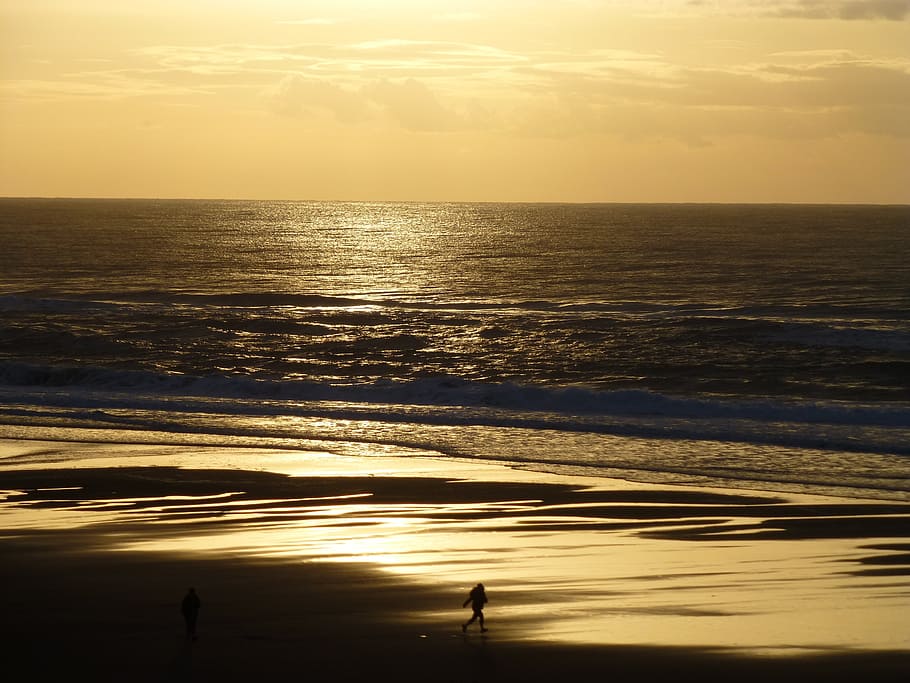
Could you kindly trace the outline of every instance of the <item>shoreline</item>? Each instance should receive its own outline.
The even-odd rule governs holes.
[[[7,457],[5,450],[12,444],[47,444],[71,451],[80,447],[95,447],[101,451],[113,446],[119,449],[137,450],[146,449],[160,458],[162,454],[180,449],[192,452],[217,451],[222,454],[247,452],[270,453],[269,464],[275,471],[293,473],[286,464],[295,454],[310,453],[353,461],[365,458],[372,462],[388,459],[399,463],[413,460],[444,462],[446,468],[460,472],[485,469],[489,472],[504,470],[537,478],[551,478],[598,482],[618,482],[632,487],[677,488],[730,491],[800,498],[910,503],[906,486],[870,489],[854,482],[849,484],[795,482],[785,479],[714,478],[690,473],[665,473],[667,477],[656,477],[648,470],[625,469],[609,470],[578,465],[518,460],[463,457],[415,447],[396,447],[392,453],[385,451],[384,444],[354,441],[367,450],[356,454],[335,450],[345,440],[289,439],[277,437],[155,431],[140,427],[125,429],[46,426],[2,425],[0,432],[0,469],[17,468],[22,456]],[[99,460],[98,456],[84,453],[77,460]],[[617,436],[625,442],[636,441],[635,437]],[[747,449],[751,444],[738,444]]]
[[[313,680],[357,680],[372,671],[405,680],[533,680],[601,674],[668,676],[681,669],[711,681],[708,671],[749,681],[824,675],[826,680],[899,680],[910,664],[910,641],[900,625],[910,603],[910,504],[646,485],[538,474],[496,466],[385,457],[349,458],[324,454],[177,447],[167,448],[1,442],[2,448],[35,453],[33,469],[0,469],[0,535],[6,612],[5,638],[20,665],[51,667],[39,654],[49,648],[103,679],[129,669],[121,680],[276,680],[307,675]],[[479,580],[488,585],[488,635],[460,633],[462,593]],[[177,603],[191,581],[203,599],[199,643],[183,647]],[[105,447],[123,453],[121,458],[85,459]],[[37,461],[67,454],[75,458],[40,467]],[[295,474],[273,472],[279,459]],[[208,467],[218,461],[246,469]],[[66,675],[62,664],[46,676]]]

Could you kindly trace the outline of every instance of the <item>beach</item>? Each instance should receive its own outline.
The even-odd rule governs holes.
[[[910,0],[740,0],[736,2],[130,2],[4,2],[0,129],[0,683],[308,681],[421,683],[910,681],[910,86]]]
[[[489,681],[669,678],[764,680],[902,680],[910,664],[906,615],[910,600],[910,504],[895,502],[663,485],[537,473],[500,465],[428,458],[348,457],[321,452],[173,445],[6,440],[0,441],[0,504],[5,670],[26,673],[30,680],[338,680]],[[478,581],[487,587],[486,632],[460,626],[471,614],[460,605]],[[185,637],[179,601],[191,585],[202,599],[197,641]]]

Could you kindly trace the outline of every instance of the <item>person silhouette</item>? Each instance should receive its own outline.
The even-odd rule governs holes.
[[[488,600],[486,596],[485,589],[482,583],[478,583],[470,592],[467,599],[463,602],[463,608],[471,603],[473,613],[471,618],[467,622],[462,625],[462,632],[466,632],[467,627],[478,619],[481,628],[481,632],[485,632],[488,630],[484,625],[484,618],[483,609]]]
[[[201,606],[201,602],[193,587],[189,587],[187,594],[184,597],[181,603],[181,610],[186,626],[186,634],[188,639],[196,640],[196,627],[198,612]]]

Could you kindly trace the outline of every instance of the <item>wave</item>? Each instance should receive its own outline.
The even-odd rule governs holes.
[[[6,362],[0,364],[0,387],[23,389],[65,389],[78,401],[79,391],[118,392],[128,401],[130,395],[148,398],[158,395],[170,398],[181,396],[215,400],[252,399],[282,402],[338,402],[358,404],[474,408],[491,409],[514,413],[543,413],[592,419],[601,417],[646,418],[686,420],[746,420],[764,423],[787,423],[896,428],[910,428],[910,406],[903,404],[868,404],[829,402],[785,402],[770,400],[730,400],[712,397],[675,396],[637,389],[605,390],[582,386],[552,386],[521,384],[514,382],[479,382],[452,376],[435,376],[402,381],[386,380],[358,383],[333,383],[304,380],[275,380],[228,374],[196,376],[90,366],[59,366]]]
[[[0,295],[0,312],[10,314],[2,324],[28,345],[33,340],[51,349],[58,330],[74,324],[73,334],[79,336],[91,329],[108,336],[150,321],[155,326],[145,334],[154,337],[154,329],[164,329],[171,335],[290,335],[308,341],[344,332],[345,327],[357,326],[360,330],[387,325],[412,324],[428,334],[445,334],[451,328],[472,328],[480,339],[493,340],[540,329],[550,337],[589,344],[608,343],[646,328],[645,338],[683,335],[688,342],[705,348],[725,341],[780,344],[805,349],[860,349],[873,352],[910,352],[910,327],[904,313],[894,310],[824,304],[814,305],[732,307],[708,303],[625,301],[602,302],[529,299],[484,301],[456,300],[409,301],[400,299],[258,292],[210,293],[146,290],[96,292],[79,296],[44,296],[35,292]],[[387,335],[358,342],[364,350],[392,350],[413,351],[434,345],[422,336],[403,334],[390,341]],[[140,345],[128,350],[124,358],[163,351],[160,347]],[[57,324],[48,338],[31,314],[38,314]],[[57,359],[66,358],[66,344],[60,343]],[[330,353],[340,344],[329,341],[322,351]],[[111,352],[106,345],[99,352]],[[90,345],[92,338],[79,342]]]
[[[107,302],[90,298],[60,298],[28,295],[22,294],[0,295],[0,312],[22,312],[55,313],[83,312],[90,310],[115,309],[119,306],[115,303]]]
[[[902,306],[867,303],[845,304],[813,303],[735,306],[711,302],[678,302],[638,300],[578,301],[539,299],[405,299],[390,297],[366,297],[308,293],[245,292],[221,292],[205,293],[174,290],[122,290],[87,292],[69,295],[50,295],[40,292],[21,292],[0,295],[0,311],[68,312],[89,309],[112,309],[120,305],[184,305],[202,309],[207,307],[249,309],[293,308],[308,309],[368,308],[436,311],[516,311],[573,314],[583,317],[592,314],[670,318],[756,321],[846,321],[862,319],[894,320],[906,325],[906,316]]]
[[[207,294],[156,290],[96,292],[70,297],[54,297],[44,296],[39,293],[24,293],[0,295],[0,311],[54,311],[65,312],[90,308],[113,308],[120,304],[182,304],[203,306],[249,308],[295,307],[306,308],[323,308],[382,305],[378,300],[310,294],[285,294],[248,292]]]
[[[856,348],[870,350],[903,352],[910,351],[910,332],[905,329],[888,329],[839,325],[841,326],[830,326],[815,324],[783,323],[776,329],[766,333],[766,337],[770,340],[809,347],[823,347]]]

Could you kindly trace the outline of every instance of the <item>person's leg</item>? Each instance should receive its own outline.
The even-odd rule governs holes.
[[[484,616],[482,611],[481,611],[477,613],[479,620],[480,627],[482,632],[487,630],[484,625]]]

